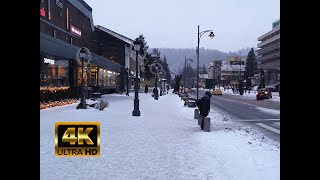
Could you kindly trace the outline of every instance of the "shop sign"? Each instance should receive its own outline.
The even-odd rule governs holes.
[[[81,31],[73,26],[71,24],[70,26],[70,32],[75,35],[79,37],[81,37]]]
[[[64,3],[60,2],[60,0],[56,0],[56,5],[60,7],[61,8],[63,8],[63,4]]]
[[[40,7],[40,15],[44,17],[45,17],[45,10],[43,6],[41,9]]]
[[[55,61],[51,59],[45,58],[44,59],[44,63],[46,63],[54,65],[55,63]]]

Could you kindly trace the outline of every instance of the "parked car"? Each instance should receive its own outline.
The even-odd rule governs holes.
[[[213,90],[212,94],[215,95],[222,95],[222,90],[220,89],[216,89],[214,90]]]
[[[257,90],[256,93],[256,98],[257,100],[266,99],[272,98],[272,93],[271,88],[261,88]]]

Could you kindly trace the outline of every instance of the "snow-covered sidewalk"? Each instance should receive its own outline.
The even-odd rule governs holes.
[[[41,132],[40,145],[40,178],[44,180],[49,179],[59,180],[66,179],[106,179],[110,180],[117,179],[125,180],[130,179],[155,179],[194,180],[198,179],[231,180],[267,180],[280,179],[280,144],[254,132],[249,127],[238,127],[225,116],[213,110],[210,111],[211,121],[211,132],[202,132],[193,117],[193,108],[183,107],[183,103],[178,96],[170,93],[161,97],[156,101],[148,94],[139,94],[141,117],[132,117],[133,103],[133,93],[128,97],[124,95],[110,95],[104,96],[109,102],[110,106],[103,111],[95,109],[77,110],[75,104],[40,110]],[[55,157],[54,152],[54,124],[61,121],[98,121],[101,125],[101,157]]]

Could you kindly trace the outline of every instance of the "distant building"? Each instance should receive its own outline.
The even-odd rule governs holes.
[[[259,48],[256,52],[257,52],[258,70],[263,69],[265,73],[265,80],[266,84],[274,84],[280,81],[280,19],[272,23],[272,30],[263,35],[258,38],[258,41],[262,41],[256,46]]]
[[[216,85],[220,86],[221,84],[222,86],[221,81],[221,72],[222,60],[215,60],[210,63],[209,62],[208,69],[208,79],[213,79]]]
[[[240,73],[242,78],[244,81],[244,76],[246,64],[247,57],[245,56],[230,56],[228,57],[227,57],[226,61],[222,61],[220,69],[221,72],[220,77],[221,85],[224,86],[231,86],[238,87],[239,83]],[[240,72],[240,68],[241,66],[241,70]]]
[[[206,79],[208,79],[208,74],[199,74],[199,87],[200,87],[204,88],[206,83]]]
[[[241,65],[246,65],[247,56],[228,56],[225,62],[226,64],[231,65],[240,65],[241,62]]]

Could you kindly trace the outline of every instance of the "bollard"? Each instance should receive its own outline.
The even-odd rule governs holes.
[[[198,119],[198,125],[201,126],[202,121],[204,117],[203,116],[199,114]]]
[[[199,110],[198,109],[194,109],[194,119],[198,119],[199,114]]]
[[[211,127],[210,124],[211,124],[210,121],[210,117],[205,117],[204,120],[204,131],[206,132],[210,132]]]

